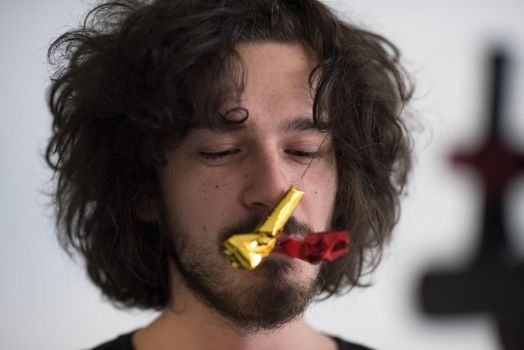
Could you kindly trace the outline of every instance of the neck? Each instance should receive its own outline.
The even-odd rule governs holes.
[[[156,320],[145,328],[134,334],[133,341],[136,350],[162,350],[183,349],[196,350],[213,348],[219,350],[225,349],[242,350],[249,350],[270,349],[274,350],[287,349],[335,349],[335,344],[331,339],[315,331],[305,323],[302,316],[280,328],[274,330],[252,331],[239,328],[223,318],[193,295],[183,283],[174,283],[178,286],[174,291],[172,300],[177,301],[167,306]]]
[[[181,349],[200,350],[212,348],[218,350],[227,349],[250,350],[266,349],[270,348],[275,350],[300,348],[300,344],[305,343],[305,339],[311,339],[314,331],[304,323],[302,319],[292,322],[277,330],[250,332],[234,328],[227,324],[214,322],[207,318],[200,319],[194,315],[188,316],[178,315],[170,311],[165,310],[152,324],[136,333],[133,339],[136,350],[147,350],[151,349],[162,350]]]

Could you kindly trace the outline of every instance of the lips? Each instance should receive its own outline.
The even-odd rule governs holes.
[[[296,241],[300,241],[303,239],[303,235],[293,234],[282,233],[279,235],[272,253],[278,253],[291,257],[290,255],[286,253],[283,247],[283,243],[291,239],[298,240]]]
[[[282,251],[282,247],[284,242],[291,240],[301,241],[305,238],[305,234],[295,234],[297,233],[291,234],[285,233],[281,233],[278,238],[274,250],[280,249],[278,250]]]

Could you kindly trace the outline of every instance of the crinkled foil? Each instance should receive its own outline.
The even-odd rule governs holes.
[[[304,193],[293,185],[286,193],[281,201],[275,207],[263,222],[251,233],[241,233],[233,235],[223,242],[224,254],[228,256],[233,267],[251,270],[258,266],[264,258],[268,256],[274,248],[279,234],[295,208]]]
[[[285,253],[292,257],[307,261],[311,263],[319,263],[322,261],[331,261],[335,260],[348,252],[349,242],[349,237],[348,232],[344,230],[345,231],[335,231],[311,233],[307,234],[303,240],[287,239],[282,242],[282,247]]]

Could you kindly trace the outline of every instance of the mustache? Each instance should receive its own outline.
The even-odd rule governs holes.
[[[245,233],[250,233],[261,223],[264,218],[257,215],[253,215],[244,220],[225,229],[221,232],[220,237],[221,242],[236,234]],[[286,223],[282,231],[282,235],[297,235],[301,237],[308,233],[313,232],[312,226],[298,220],[292,216]]]

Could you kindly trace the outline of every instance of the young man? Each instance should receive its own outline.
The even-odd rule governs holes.
[[[56,199],[60,240],[64,246],[78,251],[85,259],[90,279],[114,302],[124,306],[161,309],[161,314],[152,324],[96,348],[101,349],[360,349],[364,348],[315,331],[303,322],[303,313],[315,296],[338,294],[360,283],[361,275],[375,267],[398,216],[398,201],[410,163],[410,144],[400,112],[411,94],[398,63],[396,49],[381,37],[340,21],[317,0],[290,1],[264,0],[139,0],[111,2],[99,6],[88,15],[83,27],[60,36],[50,48],[50,59],[58,66],[50,90],[49,104],[54,118],[53,131],[46,156],[57,177]],[[254,270],[235,269],[223,251],[223,241],[235,234],[251,232],[268,214],[292,185],[305,192],[281,235],[297,237],[307,232],[348,229],[350,240],[349,252],[335,261],[313,264],[286,256],[278,247]]]

